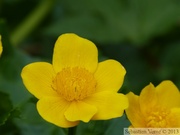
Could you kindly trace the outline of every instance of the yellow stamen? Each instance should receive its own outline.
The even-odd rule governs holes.
[[[148,112],[149,117],[147,117],[147,127],[157,127],[155,128],[167,127],[168,125],[168,120],[169,122],[168,117],[169,113],[170,115],[170,110],[163,108],[152,108],[154,109],[150,110],[149,114]]]
[[[93,93],[95,93],[94,92],[96,88],[96,81],[92,73],[83,68],[75,67],[73,68],[65,68],[57,74],[54,80],[53,81],[53,86],[52,84],[53,89],[57,91],[60,95],[68,101],[79,100],[81,100],[87,97]]]

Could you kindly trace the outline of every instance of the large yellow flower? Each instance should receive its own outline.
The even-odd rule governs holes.
[[[154,87],[151,83],[143,89],[139,96],[135,95],[131,92],[127,94],[127,96],[129,100],[129,107],[126,111],[127,116],[131,123],[131,127],[140,128],[167,128],[180,127],[180,93],[177,87],[170,81],[164,81],[161,83],[156,87]]]
[[[55,44],[53,56],[53,60],[52,64],[44,62],[38,62],[30,64],[24,67],[22,71],[22,78],[25,85],[29,92],[39,99],[37,106],[38,111],[41,116],[46,120],[52,123],[61,127],[72,127],[78,124],[80,121],[87,122],[91,120],[104,120],[122,116],[123,112],[128,106],[128,100],[126,96],[117,92],[121,86],[124,80],[124,76],[126,72],[123,66],[118,62],[114,60],[108,60],[98,63],[98,55],[96,46],[90,41],[86,39],[80,37],[74,34],[62,34],[58,39]]]
[[[1,56],[3,49],[1,39],[1,34],[0,36],[0,56]]]

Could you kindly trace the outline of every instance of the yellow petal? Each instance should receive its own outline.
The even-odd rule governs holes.
[[[74,103],[73,101],[67,110],[66,109],[65,115],[66,119],[70,121],[76,121],[80,120],[84,122],[89,122],[90,120],[97,111],[97,108],[84,102],[80,101],[74,101]]]
[[[96,91],[98,92],[100,91],[104,91],[108,90],[117,92],[119,90],[123,83],[124,79],[124,78],[126,71],[122,65],[117,61],[113,60],[107,60],[103,62],[100,62],[98,65],[97,71],[95,73],[95,78],[97,81]]]
[[[64,128],[76,126],[79,122],[78,121],[74,122],[71,122],[66,119],[64,115],[64,113],[69,106],[71,104],[62,98],[60,97],[45,97],[47,98],[43,98],[38,101],[37,106],[38,111],[41,116],[47,121],[56,125]]]
[[[126,114],[132,125],[132,126],[137,128],[140,127],[144,127],[145,125],[144,118],[142,117],[144,117],[142,113],[141,112],[139,102],[139,97],[133,93],[131,92],[130,91],[127,95],[129,102],[129,107],[125,110]]]
[[[98,111],[94,116],[92,119],[95,120],[105,120],[122,116],[124,111],[128,106],[128,100],[126,96],[122,94],[113,92],[111,91],[104,91],[93,94],[92,96],[85,98],[87,99],[82,100],[87,103],[97,107]]]
[[[167,127],[170,128],[174,128],[172,127],[176,128],[174,127],[179,128],[180,126],[180,108],[173,108],[172,110],[171,108],[171,113],[168,117],[168,121],[169,119]]]
[[[2,45],[1,38],[1,34],[0,37],[0,56],[1,56],[3,48]]]
[[[148,85],[141,91],[139,99],[140,107],[141,110],[144,115],[148,114],[147,113],[147,111],[151,110],[151,108],[152,108],[156,105],[157,105],[158,100],[155,89],[154,85],[150,83],[149,85]]]
[[[98,55],[96,46],[92,42],[88,40],[78,36],[74,34],[62,34],[58,39],[55,44],[53,58],[53,65],[56,72],[58,72],[62,70],[62,68],[71,67],[79,67],[84,68],[90,71],[90,72],[94,72],[96,70],[98,62]]]
[[[159,104],[165,107],[171,108],[174,107],[180,107],[180,93],[177,87],[170,81],[164,81],[160,83],[156,88],[156,92],[159,100]]]
[[[40,99],[41,98],[44,96],[56,96],[57,94],[52,88],[52,81],[55,74],[54,72],[51,64],[44,62],[37,62],[28,65],[24,67],[21,74],[23,81],[24,84],[30,93],[31,93],[36,97]]]

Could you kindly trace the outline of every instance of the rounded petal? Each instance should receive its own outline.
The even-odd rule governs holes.
[[[139,97],[136,95],[133,94],[135,93],[129,92],[127,95],[129,102],[129,107],[125,110],[126,114],[132,125],[132,126],[137,128],[140,127],[144,127],[145,125],[144,118],[142,117],[144,117],[142,113],[141,112],[139,102]]]
[[[98,62],[98,54],[96,46],[92,42],[88,40],[78,36],[74,34],[62,34],[58,39],[55,44],[53,58],[53,65],[56,72],[58,72],[62,70],[62,68],[71,67],[81,67],[86,69],[91,72],[93,72],[96,70]]]
[[[87,103],[97,107],[98,111],[97,112],[93,117],[92,119],[95,120],[105,120],[122,116],[124,112],[124,111],[128,106],[128,100],[126,96],[122,94],[109,91],[103,91],[93,94],[92,96],[85,98],[87,99],[82,100]]]
[[[149,85],[148,85],[141,91],[139,99],[140,106],[141,112],[145,115],[149,112],[146,112],[152,109],[150,108],[152,108],[156,105],[157,105],[158,100],[155,89],[154,85],[150,83]]]
[[[168,81],[164,81],[160,83],[156,88],[156,92],[159,100],[159,104],[165,107],[171,108],[174,107],[180,107],[180,93],[178,89],[173,83],[174,82]]]
[[[1,54],[3,50],[1,39],[1,34],[0,37],[0,57],[1,55]]]
[[[81,101],[75,101],[71,103],[71,104],[66,111],[65,114],[66,119],[70,121],[76,121],[80,120],[84,122],[89,122],[93,116],[97,111],[97,108],[94,106],[93,106]]]
[[[52,65],[48,63],[44,62],[37,62],[28,65],[24,67],[21,73],[21,76],[24,84],[30,93],[31,93],[36,97],[39,99],[43,97],[44,96],[56,96],[57,94],[52,88],[52,81],[55,75]]]
[[[75,126],[79,123],[78,121],[74,122],[71,122],[66,119],[64,115],[64,113],[69,106],[70,104],[70,102],[68,102],[62,98],[60,97],[45,97],[47,98],[43,98],[39,100],[37,104],[37,108],[39,113],[42,117],[43,118],[47,121],[61,127],[66,128]]]
[[[97,92],[101,91],[105,91],[108,90],[117,92],[119,90],[123,83],[125,74],[126,74],[126,70],[125,69],[118,61],[112,60],[105,60],[107,61],[100,62],[98,65],[98,67],[95,73],[95,78],[97,82],[96,90]]]
[[[180,126],[180,108],[172,108],[171,111],[170,115],[168,117],[169,122],[168,125],[169,123],[168,128],[176,128],[174,127],[179,128]]]

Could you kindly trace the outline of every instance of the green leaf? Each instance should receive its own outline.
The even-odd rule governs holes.
[[[105,131],[107,128],[107,122],[105,121],[91,121],[87,123],[85,123],[81,122],[77,127],[77,129],[76,134],[79,135],[102,135]]]
[[[110,120],[105,120],[91,121],[87,123],[84,123],[82,122],[78,125],[76,133],[78,135],[119,135],[123,134],[123,132],[124,128],[128,128],[130,124],[128,120],[125,116],[125,113],[123,116],[119,118],[115,118]]]
[[[10,57],[6,56],[7,57],[2,57],[0,60],[0,90],[5,91],[3,92],[8,93],[12,102],[14,107],[16,107],[22,104],[26,101],[31,97],[31,95],[26,89],[24,86],[20,75],[21,73],[22,68],[28,63],[32,63],[31,62],[36,60],[32,59],[31,59],[26,55],[20,52],[15,52],[14,55],[14,57]]]
[[[57,7],[57,8],[62,7],[62,13],[55,18],[56,20],[49,27],[45,29],[45,33],[52,36],[58,36],[63,33],[72,32],[76,33],[82,36],[97,42],[102,43],[116,43],[120,42],[125,41],[133,43],[138,46],[142,45],[153,38],[164,34],[171,30],[177,23],[179,19],[180,11],[180,3],[175,0],[132,0],[115,0],[111,1],[107,0],[95,0],[87,1],[79,0],[73,1],[67,0],[65,1],[61,1]]]
[[[9,98],[8,94],[1,92],[0,93],[0,101],[1,99],[0,106],[0,125],[4,124],[6,120],[7,120],[10,115],[11,112],[13,108],[12,104]]]
[[[0,20],[0,32],[2,36],[3,53],[0,59],[0,90],[8,94],[10,99],[12,102],[14,108],[15,108],[22,104],[26,101],[31,97],[31,94],[27,91],[22,82],[21,76],[20,76],[22,68],[27,64],[33,62],[37,60],[35,59],[33,59],[28,56],[22,52],[13,47],[11,43],[9,38],[8,29],[6,25],[6,22],[2,20]]]
[[[22,106],[21,111],[21,118],[19,119],[15,119],[14,121],[17,126],[20,130],[22,135],[66,135],[66,130],[56,126],[42,119],[40,115],[39,115],[37,111],[36,106],[35,104],[31,102],[28,102]]]
[[[124,128],[128,128],[130,125],[130,124],[129,120],[126,118],[125,113],[122,117],[110,120],[109,122],[108,129],[107,127],[106,131],[104,135],[123,135],[124,133]]]

